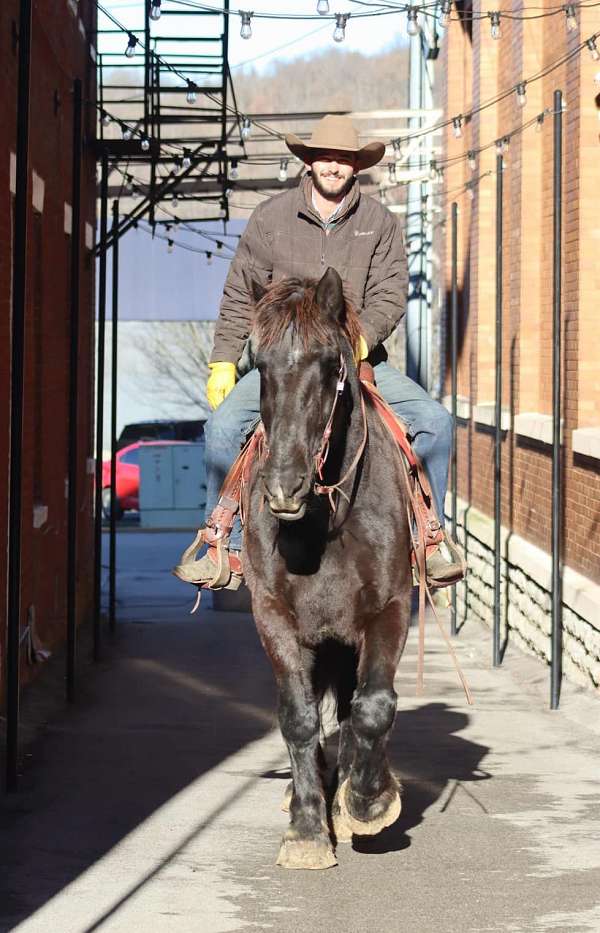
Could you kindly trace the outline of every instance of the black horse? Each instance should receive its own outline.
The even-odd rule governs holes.
[[[396,820],[400,812],[400,789],[387,763],[386,744],[397,711],[394,677],[408,633],[411,597],[410,544],[402,474],[393,442],[377,415],[363,401],[352,351],[360,332],[357,314],[345,299],[339,274],[329,268],[320,281],[287,279],[260,293],[254,285],[256,362],[261,378],[260,412],[265,431],[264,456],[255,462],[249,481],[243,562],[258,632],[273,667],[278,686],[280,727],[289,751],[292,774],[289,827],[284,836],[276,863],[288,868],[325,868],[337,864],[328,819],[330,815],[334,841],[350,840],[353,834],[374,835]],[[335,694],[339,727],[336,793],[329,815],[323,783],[323,756],[320,746],[320,702],[328,688]]]

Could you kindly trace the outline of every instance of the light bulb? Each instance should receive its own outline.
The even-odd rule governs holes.
[[[591,57],[594,62],[600,60],[600,52],[597,47],[596,41],[594,37],[586,39],[586,45],[590,52]]]
[[[470,169],[473,171],[475,170],[477,165],[476,156],[475,152],[472,150],[470,150],[467,155],[468,164]]]
[[[437,181],[437,168],[435,160],[432,160],[430,163],[429,177],[431,181]]]
[[[454,137],[458,139],[462,137],[462,117],[458,116],[453,118],[453,131]]]
[[[388,163],[388,179],[391,185],[397,183],[396,174],[396,167],[395,163]]]
[[[474,189],[469,184],[466,189],[466,192],[469,199],[472,200],[474,199]]]
[[[133,191],[133,184],[131,176],[125,176],[125,193],[130,196],[132,195]]]
[[[407,32],[409,36],[417,36],[419,33],[418,14],[418,10],[412,6],[407,9]]]
[[[149,151],[150,147],[150,142],[148,138],[146,137],[142,137],[140,145],[141,145],[141,150],[145,152]]]
[[[502,139],[497,139],[495,143],[495,147],[496,155],[500,156],[503,155],[504,151],[504,143]]]
[[[213,257],[211,252],[206,252],[206,262],[207,266],[211,266],[213,261]]]
[[[330,11],[329,4],[328,0],[318,0],[317,5],[317,13],[320,15],[328,15]]]
[[[387,196],[385,188],[382,185],[379,190],[380,201],[383,205],[387,203]]]
[[[241,134],[243,141],[249,138],[251,134],[252,129],[252,125],[250,120],[246,117],[244,117],[242,125]]]
[[[216,251],[217,253],[221,253],[223,248],[223,244],[222,242],[217,240],[216,243]]]
[[[132,131],[130,127],[126,124],[122,124],[122,139],[126,141],[131,140],[132,136]]]
[[[544,119],[544,114],[542,113],[537,116],[536,121],[535,130],[537,133],[541,133],[543,129]]]
[[[177,209],[178,205],[178,195],[175,193],[172,198],[171,205],[172,209]]]
[[[441,9],[439,21],[442,28],[447,28],[450,20],[451,8],[451,0],[443,0],[441,7]]]
[[[106,112],[104,111],[102,115],[102,123],[104,126],[108,126],[111,124],[112,120],[111,116]]]
[[[128,44],[124,53],[126,57],[131,58],[135,55],[135,50],[138,43],[138,38],[130,32],[128,35]]]
[[[577,29],[578,25],[575,10],[574,4],[568,4],[565,9],[566,17],[566,23],[568,31],[573,31]]]
[[[333,37],[334,41],[338,42],[342,42],[345,37],[345,29],[349,14],[335,14],[336,21],[336,25],[333,33]]]
[[[233,188],[229,187],[225,189],[224,195],[227,200],[231,197],[233,193]]]
[[[187,88],[186,99],[187,103],[191,105],[195,104],[197,97],[197,85],[192,81],[188,79]]]
[[[288,170],[287,172],[288,161],[286,158],[285,160],[281,160],[280,165],[279,173],[278,177],[280,182],[284,183],[288,178]]]
[[[149,15],[151,20],[156,21],[160,20],[161,12],[161,0],[151,0],[151,6]]]
[[[241,19],[241,25],[240,34],[241,38],[246,39],[250,39],[252,36],[252,30],[251,21],[252,13],[245,11],[239,11]]]
[[[174,244],[173,240],[169,239],[168,241],[168,245],[167,252],[170,254],[172,254],[174,250]]]
[[[183,170],[187,170],[191,167],[192,163],[188,149],[184,149],[184,153],[182,161],[182,166]]]
[[[600,71],[596,73],[594,77],[594,82],[598,85],[600,85]]]
[[[238,160],[232,159],[230,167],[229,176],[232,180],[237,180],[239,177]]]
[[[527,101],[526,86],[524,82],[522,82],[517,85],[516,91],[517,97],[517,102],[520,107],[524,107],[526,105]]]
[[[498,41],[501,37],[501,33],[500,12],[490,12],[491,28],[491,38]]]

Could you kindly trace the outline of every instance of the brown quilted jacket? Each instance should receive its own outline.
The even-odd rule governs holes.
[[[251,304],[243,273],[249,274],[264,285],[288,276],[319,278],[329,266],[336,268],[344,283],[345,291],[360,311],[363,333],[371,351],[388,337],[405,314],[408,279],[406,253],[401,229],[394,216],[380,202],[361,194],[357,181],[348,194],[340,213],[329,230],[312,206],[312,182],[307,175],[298,186],[273,197],[256,207],[242,236],[225,284],[216,328],[211,361],[238,362],[252,326]]]

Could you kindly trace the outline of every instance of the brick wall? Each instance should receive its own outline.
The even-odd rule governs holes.
[[[566,105],[564,116],[563,308],[564,558],[567,565],[595,584],[600,583],[600,370],[598,363],[596,322],[600,300],[600,266],[597,259],[600,225],[597,197],[600,145],[593,76],[599,69],[586,49],[542,79],[527,84],[527,105],[520,108],[514,93],[472,119],[462,140],[454,140],[450,127],[445,133],[445,158],[494,142],[552,106],[554,89],[562,89]],[[502,465],[503,527],[549,553],[551,528],[551,447],[552,365],[553,159],[552,114],[547,114],[540,128],[526,128],[512,139],[503,176],[503,403],[508,430],[503,433]],[[461,403],[458,442],[459,496],[484,514],[493,515],[493,428],[478,407],[495,399],[495,265],[496,181],[494,173],[479,183],[472,201],[459,193],[459,255],[460,323],[458,384]],[[599,27],[595,11],[577,8],[579,29],[567,31],[564,14],[528,21],[502,20],[502,39],[491,41],[489,20],[473,21],[471,39],[467,22],[452,22],[444,38],[437,81],[447,118],[483,103],[565,56]],[[494,145],[479,156],[476,172],[454,163],[447,191],[456,188],[465,179],[496,168]],[[447,221],[440,245],[447,295],[450,288],[450,197],[444,204]],[[584,449],[574,441],[583,427],[592,439]],[[474,3],[474,12],[497,8],[499,4]],[[518,5],[506,3],[501,9],[518,11]],[[446,394],[450,392],[450,374],[447,368]]]
[[[72,121],[72,87],[74,78],[82,79],[84,100],[95,99],[95,67],[89,45],[95,24],[94,0],[33,0],[27,294],[24,371],[25,375],[22,540],[22,629],[34,613],[37,634],[44,646],[51,650],[66,637],[67,504],[65,494],[68,447],[69,351],[69,290],[71,235],[65,223],[65,204],[71,207]],[[93,372],[94,260],[86,243],[95,229],[95,110],[87,104],[84,110],[85,145],[82,173],[82,220],[78,418],[79,436],[78,459],[78,530],[77,605],[79,622],[89,613],[93,572],[92,477],[86,470],[86,459],[93,454]],[[0,6],[0,80],[3,88],[0,111],[0,232],[6,261],[0,264],[0,489],[0,526],[7,529],[9,428],[12,231],[14,202],[10,177],[16,146],[18,36],[18,0],[5,0]],[[6,598],[0,608],[0,650],[3,656],[6,642]],[[48,507],[47,519],[38,529],[32,526],[35,505]],[[6,596],[6,550],[0,551],[0,588]],[[27,682],[36,672],[22,653],[22,682]]]

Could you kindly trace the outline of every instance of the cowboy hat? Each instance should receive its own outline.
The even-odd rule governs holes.
[[[305,142],[294,134],[286,134],[285,142],[292,153],[306,163],[311,163],[315,158],[318,151],[327,151],[346,152],[354,154],[357,160],[356,171],[364,170],[374,165],[381,160],[385,152],[385,145],[380,142],[372,142],[360,148],[358,133],[352,122],[348,117],[339,115],[325,115],[316,125],[309,141]]]

